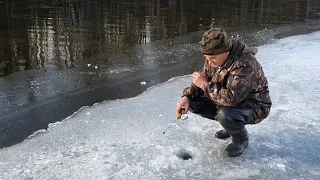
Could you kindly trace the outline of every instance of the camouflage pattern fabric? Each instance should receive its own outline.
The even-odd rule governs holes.
[[[218,28],[211,28],[211,29],[204,33],[201,43],[201,52],[206,55],[214,55],[223,53],[230,50],[231,46],[231,41],[228,37],[227,33],[222,29]]]
[[[249,104],[252,108],[253,114],[252,124],[259,123],[269,115],[270,110],[272,103],[269,94],[268,83],[261,66],[255,57],[257,50],[256,48],[249,48],[242,42],[233,39],[232,44],[232,49],[230,52],[229,57],[223,66],[219,68],[211,67],[209,66],[208,62],[205,62],[202,73],[204,73],[209,83],[209,84],[204,91],[194,85],[191,85],[184,90],[183,96],[187,96],[190,100],[204,94],[218,106],[234,107],[240,104],[245,103]]]

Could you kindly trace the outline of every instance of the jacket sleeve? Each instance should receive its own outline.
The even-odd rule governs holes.
[[[186,96],[189,100],[193,100],[192,99],[200,96],[204,94],[203,90],[200,88],[196,86],[192,83],[187,87],[183,90],[183,92],[182,97]],[[200,72],[203,73],[206,77],[207,80],[208,78],[207,71],[206,67],[207,67],[206,63],[205,63],[202,71]]]
[[[232,107],[237,105],[246,98],[249,93],[251,90],[254,76],[253,75],[254,68],[249,64],[237,64],[232,68],[228,77],[226,85],[222,85],[220,88],[218,84],[210,84],[206,86],[204,91],[205,95],[213,101],[218,105]]]
[[[203,90],[199,88],[193,84],[190,85],[183,90],[183,94],[182,97],[186,96],[189,100],[193,100],[192,99],[200,96],[205,93],[203,91]]]

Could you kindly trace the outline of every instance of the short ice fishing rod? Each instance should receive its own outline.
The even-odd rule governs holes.
[[[185,120],[189,117],[188,116],[185,111],[185,110],[184,106],[183,108],[181,108],[180,112],[176,117],[176,118],[163,132],[164,135],[167,130],[168,129],[172,126],[174,122],[180,119]]]

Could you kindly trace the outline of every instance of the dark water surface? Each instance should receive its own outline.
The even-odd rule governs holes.
[[[285,24],[304,21],[306,19],[313,19],[320,18],[320,2],[316,0],[200,0],[72,0],[51,0],[47,1],[33,0],[1,0],[0,7],[0,75],[8,75],[16,71],[44,68],[58,70],[62,70],[75,67],[77,62],[86,60],[93,55],[101,53],[114,54],[130,53],[133,46],[140,44],[145,44],[152,41],[180,35],[206,28],[211,25],[224,27],[255,26],[266,24]]]
[[[243,39],[251,45],[257,45],[270,42],[276,37],[283,37],[304,32],[311,32],[320,29],[318,21],[320,17],[320,1],[316,0],[178,0],[81,0],[53,0],[49,1],[31,0],[0,0],[0,148],[20,142],[35,131],[47,127],[48,123],[59,121],[70,115],[82,107],[106,100],[131,97],[137,95],[151,86],[167,80],[171,77],[188,74],[201,68],[203,58],[199,52],[199,43],[202,33],[211,26],[223,27],[235,38]],[[147,85],[140,85],[143,80]]]

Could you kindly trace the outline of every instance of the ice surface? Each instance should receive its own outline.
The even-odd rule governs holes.
[[[92,107],[84,107],[72,116],[62,122],[51,124],[47,131],[39,131],[23,142],[14,146],[0,150],[0,179],[134,179],[291,179],[319,179],[320,175],[320,75],[320,62],[318,56],[320,45],[320,31],[316,33],[286,38],[272,44],[260,46],[258,56],[268,78],[273,105],[270,116],[260,124],[247,126],[250,136],[250,145],[241,157],[229,158],[224,154],[224,148],[231,140],[219,140],[214,137],[215,131],[221,128],[217,122],[208,120],[191,113],[186,121],[178,121],[163,135],[162,133],[175,118],[175,106],[182,90],[191,80],[190,76],[178,77],[153,87],[139,96],[129,99],[112,101],[96,104]]]

